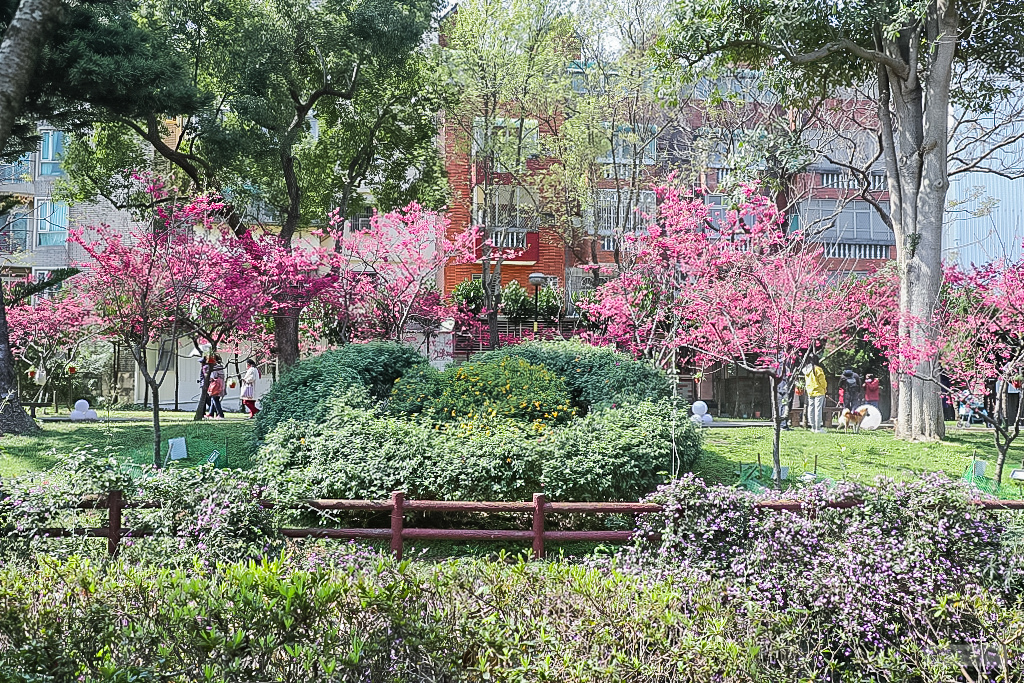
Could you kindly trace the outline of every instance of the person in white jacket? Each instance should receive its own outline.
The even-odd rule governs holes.
[[[249,417],[254,418],[259,411],[256,407],[256,384],[261,376],[254,360],[247,358],[246,365],[246,369],[241,379],[241,392],[240,394],[243,405],[249,410]]]

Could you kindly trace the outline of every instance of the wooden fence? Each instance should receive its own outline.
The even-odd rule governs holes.
[[[322,511],[369,511],[390,513],[390,528],[280,528],[279,533],[291,538],[362,539],[389,539],[391,549],[398,560],[402,559],[404,540],[493,541],[531,542],[534,558],[544,558],[545,542],[578,542],[626,543],[632,538],[634,531],[596,531],[546,530],[546,516],[552,514],[634,514],[660,512],[664,506],[651,503],[609,502],[547,502],[544,494],[534,494],[532,502],[490,502],[406,500],[404,492],[395,491],[389,501],[318,499],[283,506],[272,501],[261,501],[262,507]],[[83,500],[74,507],[81,509],[108,509],[108,526],[92,528],[54,528],[35,530],[37,536],[63,537],[78,536],[106,538],[108,554],[117,555],[121,539],[151,536],[154,532],[123,527],[123,510],[160,508],[160,502],[125,502],[121,491],[114,490],[106,495]],[[405,526],[405,513],[411,511],[501,513],[533,513],[531,530],[410,528]],[[802,502],[790,499],[765,499],[755,503],[757,508],[779,511],[801,511]],[[990,510],[1024,510],[1024,501],[974,500],[973,505]],[[864,505],[863,500],[851,499],[827,504],[829,508],[845,509]]]

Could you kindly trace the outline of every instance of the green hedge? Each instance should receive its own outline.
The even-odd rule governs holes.
[[[534,492],[545,492],[556,500],[636,500],[653,489],[672,468],[674,450],[681,470],[692,466],[700,452],[700,433],[686,418],[685,408],[674,410],[668,401],[635,403],[621,409],[603,409],[562,426],[489,418],[436,425],[392,417],[379,417],[367,411],[341,406],[322,424],[286,422],[269,435],[257,456],[262,479],[268,482],[271,494],[292,498],[379,498],[401,488],[412,498],[447,500],[529,500]]]
[[[416,350],[400,344],[389,342],[371,342],[364,344],[350,344],[301,361],[282,375],[261,401],[262,408],[256,419],[255,438],[261,439],[284,420],[318,422],[325,418],[339,392],[344,392],[355,386],[364,386],[373,399],[381,400],[388,396],[395,381],[411,368],[428,363]]]
[[[487,361],[473,362],[451,367],[441,374],[415,369],[395,382],[390,407],[395,414],[421,414],[433,422],[451,422],[486,416],[527,421],[564,422],[574,416],[576,410],[570,407],[570,397],[563,378],[543,366],[530,363],[522,358],[511,357]]]
[[[553,372],[563,377],[571,395],[574,406],[583,410],[593,407],[608,407],[634,400],[655,400],[672,396],[671,386],[665,374],[646,363],[612,349],[591,346],[576,340],[551,342],[530,341],[479,354],[473,358],[473,362],[490,362],[513,357],[521,358],[533,364],[543,365]]]

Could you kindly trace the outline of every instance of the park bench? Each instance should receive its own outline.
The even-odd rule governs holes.
[[[34,420],[36,417],[36,408],[45,408],[51,406],[51,402],[33,402],[23,401],[21,404],[23,408],[28,408],[31,416]]]
[[[823,410],[823,427],[832,427],[836,418],[844,408],[840,407],[825,407]],[[795,426],[799,426],[804,424],[804,418],[805,408],[794,408],[790,410],[789,419],[790,425]]]

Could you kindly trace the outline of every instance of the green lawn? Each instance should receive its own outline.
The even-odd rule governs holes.
[[[141,464],[151,463],[153,454],[152,429],[147,412],[112,412],[109,417],[119,419],[135,419],[139,421],[86,423],[58,422],[42,422],[40,433],[30,436],[0,436],[0,477],[8,477],[45,469],[53,465],[59,455],[68,453],[77,448],[91,447],[120,456]],[[251,424],[238,413],[228,414],[225,420],[204,420],[198,423],[193,422],[191,413],[165,411],[161,415],[161,430],[164,449],[169,438],[186,436],[189,449],[189,462],[199,462],[216,449],[222,456],[227,455],[227,463],[232,466],[249,466]]]
[[[782,465],[790,467],[791,477],[814,470],[817,454],[817,473],[827,478],[852,480],[870,483],[878,474],[901,480],[907,480],[929,471],[940,471],[959,478],[971,462],[974,455],[988,463],[986,475],[994,475],[996,455],[991,432],[978,427],[967,430],[956,429],[949,422],[945,441],[933,443],[909,443],[895,439],[891,431],[880,431],[845,434],[831,430],[826,434],[816,434],[800,429],[782,433],[781,450]],[[757,427],[709,429],[705,434],[704,454],[695,469],[708,482],[730,484],[738,481],[737,469],[740,463],[755,463],[760,453],[762,463],[771,466],[772,428]],[[1010,449],[1004,480],[1011,469],[1019,466],[1024,453],[1024,438]]]
[[[817,455],[817,473],[825,477],[870,482],[879,475],[905,480],[930,471],[940,471],[959,478],[975,456],[988,463],[987,475],[994,475],[995,453],[990,432],[979,428],[958,430],[949,425],[946,441],[935,443],[909,443],[896,440],[890,431],[815,434],[799,429],[782,434],[782,464],[789,467],[792,478],[814,470]],[[0,476],[8,477],[49,468],[60,454],[88,446],[146,465],[152,461],[152,431],[145,412],[110,413],[112,418],[133,418],[139,421],[86,423],[45,422],[37,436],[0,436]],[[222,421],[205,420],[194,424],[189,413],[164,412],[161,416],[164,448],[168,439],[185,435],[188,441],[189,464],[201,462],[214,450],[227,455],[228,466],[249,467],[251,423],[235,412]],[[705,435],[704,453],[694,470],[709,483],[736,484],[739,463],[756,463],[759,453],[764,464],[770,465],[772,429],[767,426],[709,429]],[[1024,458],[1024,440],[1010,451],[1006,474]],[[1016,487],[1004,487],[1003,495],[1018,495]]]

